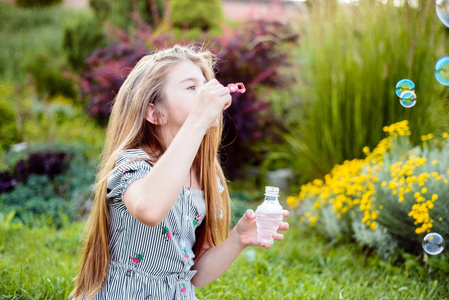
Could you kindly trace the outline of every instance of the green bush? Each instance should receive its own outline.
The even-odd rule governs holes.
[[[223,19],[223,11],[221,1],[217,0],[170,0],[169,8],[170,16],[170,22],[174,28],[183,29],[199,29],[204,32],[220,26]]]
[[[16,0],[16,4],[21,7],[27,7],[25,8],[36,7],[42,7],[49,6],[62,3],[62,0]]]
[[[88,151],[90,157],[95,157],[100,153],[104,140],[105,131],[100,127],[83,112],[83,108],[74,105],[72,100],[61,96],[50,98],[48,103],[31,98],[32,104],[31,111],[27,111],[27,116],[22,125],[22,135],[24,140],[33,144],[51,143],[76,144],[89,145],[89,147],[83,150]]]
[[[153,26],[157,26],[164,14],[164,0],[145,0],[127,1],[105,0],[89,0],[89,5],[94,11],[99,21],[108,21],[113,25],[126,30],[130,30],[134,28],[139,19]]]
[[[358,5],[332,5],[327,1],[312,1],[310,5],[310,18],[301,18],[296,27],[301,36],[300,46],[293,52],[294,66],[290,71],[295,75],[297,84],[289,92],[294,95],[296,107],[292,107],[282,120],[290,120],[286,125],[289,131],[282,157],[290,160],[302,182],[324,176],[336,163],[341,163],[346,159],[359,158],[363,156],[361,149],[365,146],[374,147],[382,137],[381,127],[405,119],[409,120],[413,135],[410,140],[416,144],[423,133],[444,131],[449,125],[447,100],[449,92],[434,79],[434,66],[437,59],[445,53],[445,28],[437,18],[433,1],[419,1],[419,6],[415,8],[406,5],[397,7],[390,1],[359,1]],[[401,106],[395,92],[395,84],[402,78],[410,78],[416,84],[417,104],[412,108],[405,108]]]
[[[106,38],[103,31],[103,26],[101,22],[91,14],[86,13],[79,16],[73,23],[66,26],[64,31],[63,42],[63,48],[68,60],[75,71],[80,72],[85,66],[85,61],[94,50],[106,46]]]
[[[55,6],[43,8],[27,9],[21,8],[7,2],[0,1],[0,39],[2,42],[0,49],[0,80],[9,80],[21,85],[30,84],[25,81],[29,78],[28,71],[33,71],[33,75],[38,75],[43,74],[47,81],[48,87],[46,88],[52,91],[56,89],[50,85],[54,84],[63,85],[64,91],[70,90],[70,87],[64,82],[65,78],[61,76],[61,71],[70,71],[62,47],[62,41],[64,24],[72,20],[77,19],[77,14],[83,14],[82,11],[67,10],[64,6]],[[62,94],[73,95],[73,92],[61,92]],[[37,68],[49,68],[49,70],[37,70]],[[45,90],[46,87],[41,85],[40,90]]]
[[[63,71],[67,71],[69,68],[65,59],[65,57],[58,56],[58,51],[47,50],[29,55],[24,61],[24,70],[33,76],[37,94],[41,98],[53,97],[57,95],[62,95],[71,98],[75,98],[77,94],[75,80],[63,75]]]
[[[19,131],[17,127],[16,119],[17,115],[15,104],[16,104],[13,100],[14,88],[13,86],[3,82],[0,82],[0,138],[0,153],[6,150],[13,144],[18,142],[20,138]]]
[[[32,153],[20,161],[16,162],[14,167],[9,168],[12,175],[8,177],[2,172],[1,184],[3,190],[12,179],[14,184],[6,191],[0,191],[0,210],[6,212],[15,211],[15,218],[27,225],[34,226],[52,225],[61,226],[68,221],[72,221],[76,218],[83,217],[87,210],[85,204],[90,198],[92,194],[92,187],[95,181],[96,167],[98,163],[96,158],[89,157],[90,146],[79,143],[72,145],[53,145],[49,144],[37,146],[33,145],[25,152]],[[9,156],[15,153],[8,153]],[[21,155],[26,156],[26,153]]]

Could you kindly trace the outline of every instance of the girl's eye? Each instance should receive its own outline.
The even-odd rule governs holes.
[[[197,88],[195,86],[191,86],[187,88],[190,90],[194,90]]]

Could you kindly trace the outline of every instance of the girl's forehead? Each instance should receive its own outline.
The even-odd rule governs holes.
[[[168,74],[168,81],[174,83],[180,83],[189,80],[205,81],[205,78],[202,71],[200,67],[194,63],[190,61],[184,61],[178,63],[172,67]]]

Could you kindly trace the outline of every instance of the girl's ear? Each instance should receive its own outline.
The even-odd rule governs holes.
[[[155,125],[164,125],[166,122],[166,117],[162,114],[155,108],[154,104],[150,103],[152,104],[149,104],[146,113],[146,117],[145,117],[147,121]]]

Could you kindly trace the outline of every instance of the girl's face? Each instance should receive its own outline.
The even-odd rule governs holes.
[[[176,132],[181,128],[188,116],[192,108],[195,101],[196,89],[205,84],[206,80],[199,66],[190,61],[185,61],[179,63],[172,67],[168,74],[166,87],[165,89],[166,103],[167,126]]]

